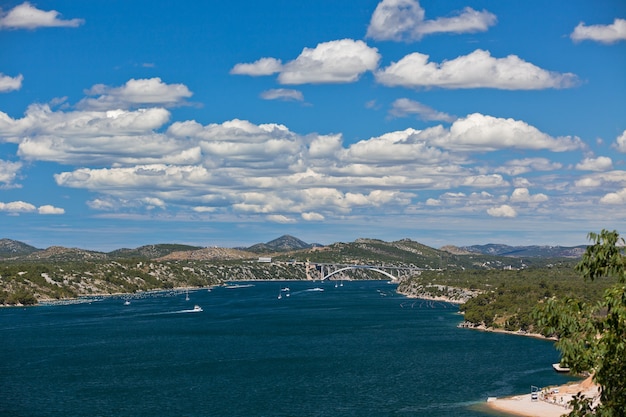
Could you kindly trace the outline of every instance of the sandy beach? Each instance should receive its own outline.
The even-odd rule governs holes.
[[[578,392],[582,392],[587,397],[591,397],[598,396],[598,388],[589,377],[583,381],[556,387],[543,388],[537,394],[537,399],[533,399],[531,393],[509,397],[499,398],[489,398],[487,401],[487,407],[497,411],[517,416],[534,417],[557,417],[568,414],[570,410],[568,403]]]

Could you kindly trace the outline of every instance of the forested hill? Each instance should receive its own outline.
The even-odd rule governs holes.
[[[553,246],[541,246],[537,245],[525,246],[512,246],[501,244],[489,244],[485,245],[477,245],[458,247],[448,246],[441,249],[459,253],[476,253],[489,255],[524,258],[533,258],[537,257],[552,258],[580,258],[585,251],[587,245],[582,245],[573,247]]]
[[[579,258],[585,250],[585,246],[566,247],[560,246],[512,246],[501,244],[462,246],[447,245],[439,249],[432,248],[410,239],[388,242],[376,239],[361,238],[347,243],[339,242],[325,246],[317,243],[308,243],[288,234],[264,243],[258,243],[248,247],[220,248],[213,246],[205,247],[171,243],[145,245],[135,248],[122,248],[107,252],[102,252],[78,248],[68,248],[54,245],[43,250],[22,242],[5,238],[0,239],[0,259],[21,260],[32,260],[55,259],[61,260],[141,258],[146,259],[159,259],[175,253],[177,258],[198,258],[198,250],[207,253],[209,258],[217,259],[240,258],[252,258],[256,256],[277,255],[302,252],[327,253],[327,257],[348,257],[360,255],[375,261],[382,257],[387,257],[394,260],[403,259],[413,260],[411,254],[421,255],[420,259],[428,263],[442,263],[441,259],[457,255],[471,255],[476,259],[493,260],[489,256],[500,258],[522,258],[526,259],[557,258]],[[501,261],[506,264],[514,261]],[[211,250],[219,254],[211,254]],[[480,257],[485,254],[487,258]]]
[[[266,243],[240,249],[166,244],[148,245],[133,249],[119,249],[107,253],[76,248],[52,247],[41,249],[9,239],[0,239],[0,304],[32,304],[42,300],[72,298],[89,295],[123,293],[190,286],[197,287],[216,285],[229,280],[272,279],[306,279],[307,273],[304,263],[320,264],[361,264],[419,268],[434,271],[486,271],[521,270],[568,262],[564,259],[540,257],[516,258],[467,252],[458,254],[430,247],[409,239],[390,242],[374,239],[358,239],[353,242],[340,242],[325,246],[309,244],[291,236],[285,236]],[[370,270],[345,272],[346,279],[381,279],[381,275]],[[260,258],[272,262],[259,262]]]

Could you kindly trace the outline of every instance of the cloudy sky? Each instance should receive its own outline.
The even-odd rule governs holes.
[[[408,238],[436,247],[448,244],[585,244],[587,232],[608,228],[626,234],[626,3],[622,0],[503,1],[469,0],[316,0],[288,1],[94,0],[0,1],[0,236],[23,241],[38,247],[60,245],[102,250],[169,242],[209,246],[246,246],[285,234],[324,244],[367,237],[389,240]]]

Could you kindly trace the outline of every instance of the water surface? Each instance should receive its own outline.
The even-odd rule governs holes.
[[[485,416],[473,407],[489,398],[529,392],[531,385],[544,386],[566,382],[568,377],[554,373],[550,365],[559,358],[551,342],[523,337],[480,332],[455,327],[462,320],[456,307],[446,303],[409,299],[395,293],[395,286],[382,281],[344,281],[342,286],[317,282],[256,282],[248,286],[222,287],[190,291],[188,301],[183,291],[136,295],[127,306],[119,296],[79,304],[0,309],[0,415],[20,417],[66,416],[418,416]],[[203,312],[188,312],[196,304],[202,307]],[[287,285],[291,291],[280,291]]]

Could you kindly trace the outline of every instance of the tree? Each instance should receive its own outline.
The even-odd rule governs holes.
[[[589,416],[616,417],[626,416],[626,257],[624,253],[624,239],[615,231],[602,230],[599,234],[590,233],[588,237],[592,242],[575,268],[588,280],[609,279],[616,280],[615,284],[606,291],[602,301],[593,305],[574,299],[559,300],[552,298],[536,312],[536,318],[539,324],[544,327],[544,333],[558,336],[556,347],[561,353],[561,363],[577,373],[590,372],[600,388],[600,404],[594,403],[592,399],[579,395],[573,399],[571,417]]]

